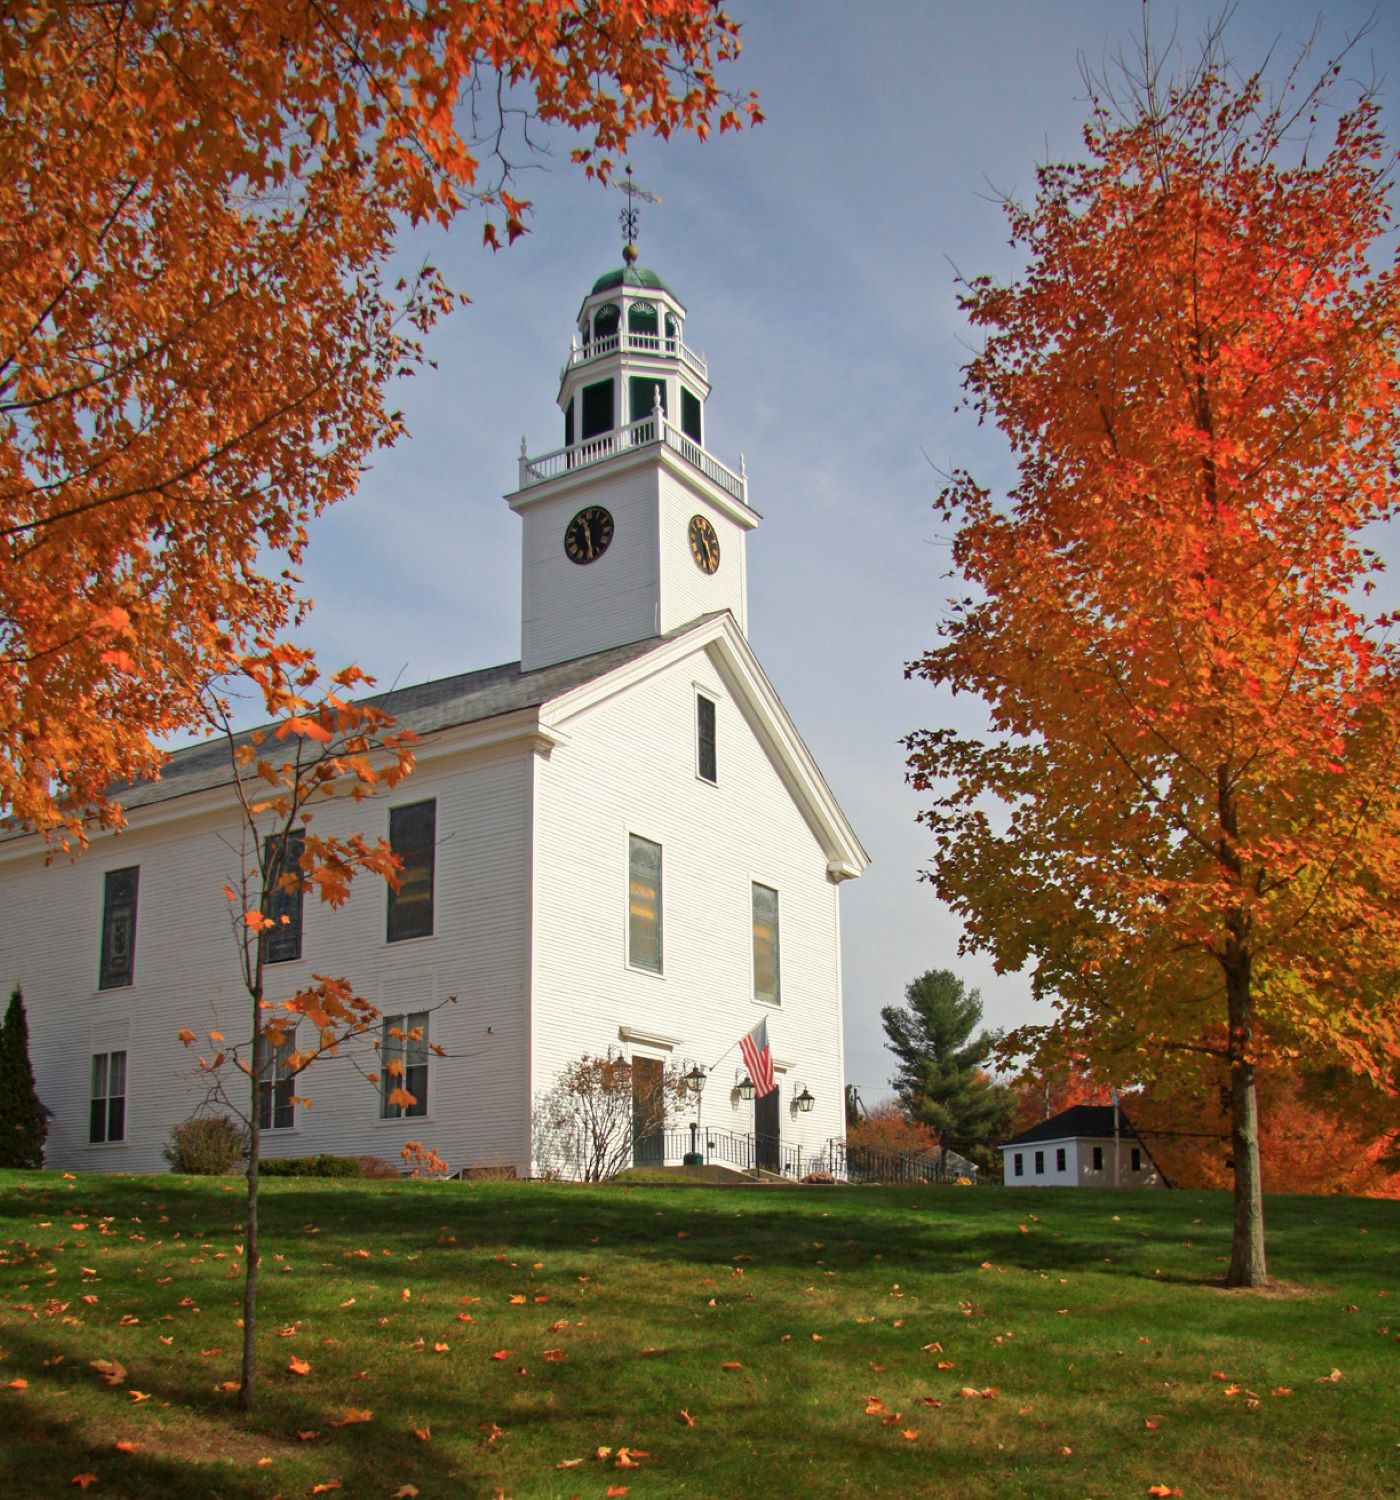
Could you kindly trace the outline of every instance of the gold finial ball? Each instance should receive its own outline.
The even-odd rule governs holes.
[[[624,247],[622,253],[624,261],[630,267],[636,264],[638,257],[638,250],[635,242],[628,242]]]

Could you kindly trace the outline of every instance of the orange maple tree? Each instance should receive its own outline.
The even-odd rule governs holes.
[[[318,973],[290,994],[269,993],[270,944],[280,925],[291,921],[287,905],[313,895],[332,909],[345,904],[354,878],[369,872],[397,885],[402,864],[385,838],[370,840],[347,826],[325,831],[313,826],[318,810],[337,798],[356,802],[397,785],[412,769],[415,734],[398,726],[381,702],[350,696],[372,681],[353,665],[323,681],[311,651],[260,638],[251,652],[235,652],[225,636],[226,670],[202,695],[206,719],[229,746],[229,772],[239,817],[238,875],[224,887],[248,1009],[232,1039],[221,1029],[210,1030],[197,1062],[211,1101],[231,1111],[242,1122],[247,1140],[242,1365],[239,1404],[245,1412],[255,1404],[258,1279],[261,1261],[258,1201],[262,1133],[278,1104],[307,1107],[301,1076],[318,1060],[341,1055],[383,1089],[386,1105],[410,1107],[417,1101],[405,1086],[404,1044],[424,1040],[418,1029],[389,1028],[397,1054],[381,1061],[380,1011],[344,977]],[[231,716],[236,693],[251,688],[273,723],[237,734]],[[429,1169],[443,1165],[419,1143],[408,1142],[404,1160]],[[188,1048],[199,1040],[187,1027],[178,1034]]]
[[[1397,650],[1365,607],[1377,563],[1361,533],[1395,511],[1400,420],[1400,293],[1394,267],[1372,268],[1385,234],[1391,155],[1369,96],[1336,115],[1330,146],[1303,151],[1293,136],[1323,114],[1341,69],[1267,99],[1263,78],[1238,76],[1214,35],[1192,75],[1168,85],[1149,54],[1127,97],[1096,96],[1081,163],[1041,168],[1035,202],[1007,210],[1028,270],[1013,283],[968,282],[962,304],[987,341],[965,373],[973,405],[1010,440],[1019,475],[1004,505],[963,471],[953,475],[938,504],[958,525],[953,557],[974,591],[950,608],[939,644],[908,670],[989,704],[991,738],[935,730],[910,737],[912,781],[935,796],[924,816],[936,839],[933,886],[964,919],[967,945],[990,951],[1001,970],[1032,964],[1035,993],[1054,1001],[1055,1021],[1010,1039],[1043,1061],[1083,1056],[1104,1078],[1151,1080],[1193,1053],[1223,1060],[1229,1079],[1236,1232],[1228,1282],[1254,1286],[1266,1280],[1255,1071],[1264,1060],[1332,1060],[1376,1082],[1390,1081],[1400,1057],[1400,703]]]
[[[738,53],[737,26],[709,0],[290,0],[162,0],[162,4],[6,5],[0,15],[0,647],[0,810],[63,841],[81,837],[85,820],[121,821],[108,786],[160,770],[154,737],[200,722],[198,690],[228,633],[240,647],[278,632],[295,609],[295,574],[312,516],[354,490],[366,457],[402,432],[385,387],[422,360],[421,337],[454,297],[433,266],[397,281],[386,262],[404,223],[448,224],[475,208],[490,247],[523,234],[530,204],[512,193],[512,156],[533,149],[524,121],[575,132],[574,162],[603,181],[634,133],[722,130],[759,117],[755,102],[721,91],[714,69]]]

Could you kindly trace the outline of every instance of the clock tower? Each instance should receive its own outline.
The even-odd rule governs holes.
[[[761,519],[749,505],[743,459],[736,474],[706,448],[705,407],[710,391],[706,361],[685,342],[686,307],[654,271],[635,266],[635,246],[627,244],[624,267],[601,276],[582,302],[557,398],[563,417],[563,446],[533,457],[522,438],[518,488],[506,499],[524,521],[521,670],[527,671],[665,633],[706,614],[728,610],[742,631],[746,628],[746,535]]]

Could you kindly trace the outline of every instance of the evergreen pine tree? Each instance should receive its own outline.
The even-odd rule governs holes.
[[[992,1080],[984,1067],[1000,1033],[984,1031],[974,1033],[984,1014],[979,990],[966,991],[962,981],[949,971],[931,969],[909,983],[904,1007],[885,1006],[881,1013],[889,1048],[900,1061],[892,1083],[910,1116],[934,1129],[944,1149],[957,1150],[987,1171],[996,1167],[996,1145],[1009,1131],[1014,1102],[1008,1089]]]
[[[18,987],[13,991],[0,1032],[0,1166],[15,1168],[41,1168],[48,1121],[37,1095],[30,1059],[27,1018],[21,991]]]

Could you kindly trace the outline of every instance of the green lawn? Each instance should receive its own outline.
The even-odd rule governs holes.
[[[1271,1268],[1282,1283],[1266,1296],[1219,1289],[1228,1247],[1229,1200],[1220,1194],[978,1190],[772,1189],[279,1181],[265,1183],[262,1402],[247,1422],[236,1413],[241,1181],[0,1172],[0,1496],[60,1495],[88,1473],[93,1496],[288,1497],[317,1493],[482,1497],[837,1496],[1142,1496],[1159,1483],[1192,1496],[1374,1496],[1400,1493],[1400,1205],[1370,1200],[1283,1198],[1269,1200]],[[105,1385],[93,1360],[118,1360],[126,1378]]]

